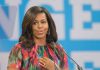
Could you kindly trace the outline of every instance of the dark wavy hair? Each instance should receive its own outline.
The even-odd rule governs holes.
[[[34,36],[32,32],[33,32],[32,29],[32,25],[34,21],[36,16],[37,16],[37,14],[41,13],[45,13],[46,15],[49,27],[48,33],[47,33],[46,37],[46,41],[47,43],[56,42],[58,39],[56,30],[55,23],[50,14],[47,10],[46,8],[38,6],[34,6],[30,8],[29,8],[24,17],[22,24],[22,33],[19,39],[19,42],[23,42],[24,47],[30,47],[34,45],[35,44],[33,39],[33,35]]]

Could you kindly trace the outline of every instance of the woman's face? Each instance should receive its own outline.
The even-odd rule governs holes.
[[[33,23],[32,27],[34,38],[40,39],[45,38],[46,38],[46,35],[48,31],[48,26],[49,28],[48,23],[45,13],[41,13],[37,14],[37,15]]]

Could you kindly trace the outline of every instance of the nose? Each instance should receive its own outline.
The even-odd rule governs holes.
[[[41,29],[42,25],[39,21],[38,26],[39,29],[40,27]]]

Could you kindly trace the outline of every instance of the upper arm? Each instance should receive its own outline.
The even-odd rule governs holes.
[[[15,45],[17,46],[14,46],[9,55],[8,62],[7,70],[14,70],[12,69],[17,70],[17,68],[20,68],[21,64],[22,56],[21,52],[21,48],[19,48],[19,45]]]

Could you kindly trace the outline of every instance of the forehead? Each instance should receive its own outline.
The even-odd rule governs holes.
[[[39,20],[46,19],[46,14],[44,13],[39,13],[38,15],[37,13],[35,20]]]

